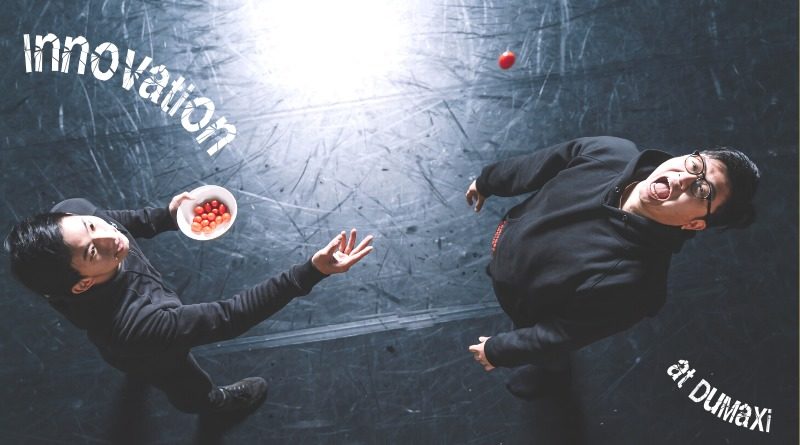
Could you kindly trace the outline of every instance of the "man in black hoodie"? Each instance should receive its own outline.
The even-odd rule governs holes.
[[[568,352],[629,328],[644,317],[655,315],[665,302],[668,270],[672,254],[679,251],[684,241],[707,227],[746,227],[755,217],[752,202],[759,178],[758,168],[741,152],[727,148],[704,151],[677,157],[653,149],[640,152],[631,141],[611,137],[580,138],[487,166],[465,192],[468,204],[479,212],[485,199],[493,195],[512,196],[529,193],[528,198],[508,211],[498,226],[491,243],[492,257],[487,269],[499,303],[514,323],[514,330],[489,337],[479,337],[479,343],[468,348],[487,372],[497,366],[515,368],[506,385],[513,395],[530,400],[564,388],[569,382]]]
[[[206,372],[200,368],[190,352],[192,347],[234,338],[281,309],[294,298],[308,294],[314,285],[328,275],[345,272],[372,250],[370,235],[355,247],[356,231],[352,230],[349,237],[343,232],[306,262],[228,299],[206,303],[183,304],[177,294],[167,285],[136,243],[135,238],[150,238],[165,231],[177,230],[176,213],[181,202],[192,198],[188,193],[174,197],[167,208],[147,208],[140,210],[101,210],[85,199],[69,199],[58,204],[49,213],[34,216],[15,224],[4,245],[10,254],[12,272],[25,286],[46,297],[48,303],[86,334],[107,362],[135,379],[147,382],[164,391],[172,404],[181,411],[192,413],[210,413],[247,410],[256,406],[266,397],[267,385],[262,377],[251,377],[227,386],[215,386]]]

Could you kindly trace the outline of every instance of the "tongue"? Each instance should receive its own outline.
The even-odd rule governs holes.
[[[668,198],[669,194],[669,187],[665,184],[658,182],[660,183],[654,183],[654,190],[656,194],[659,199],[664,199]]]

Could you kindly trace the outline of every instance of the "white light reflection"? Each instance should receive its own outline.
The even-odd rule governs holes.
[[[258,66],[264,70],[264,80],[267,84],[289,89],[308,97],[314,103],[350,100],[385,94],[390,77],[398,72],[402,65],[408,33],[404,28],[409,21],[403,8],[405,2],[382,0],[289,0],[271,2],[247,1],[248,17],[256,45],[253,55]]]

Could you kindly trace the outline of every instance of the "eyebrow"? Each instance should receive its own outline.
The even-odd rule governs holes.
[[[91,246],[91,240],[87,245],[84,251],[83,257],[84,261],[88,261],[88,256],[89,250]],[[88,235],[91,236],[86,220],[82,218],[82,222],[85,228]]]

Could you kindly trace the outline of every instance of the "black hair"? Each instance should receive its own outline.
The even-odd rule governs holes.
[[[722,162],[726,167],[726,173],[730,189],[729,197],[717,210],[710,215],[708,223],[711,227],[734,228],[746,228],[755,221],[756,213],[753,201],[760,178],[759,168],[742,152],[729,147],[720,147],[702,151],[706,157]]]
[[[15,278],[28,288],[47,297],[63,297],[71,295],[71,289],[81,278],[80,273],[71,266],[72,252],[70,248],[64,241],[60,224],[61,220],[69,214],[63,213],[47,213],[33,216],[18,222],[13,228],[5,240],[4,247],[10,255],[11,271]]]

